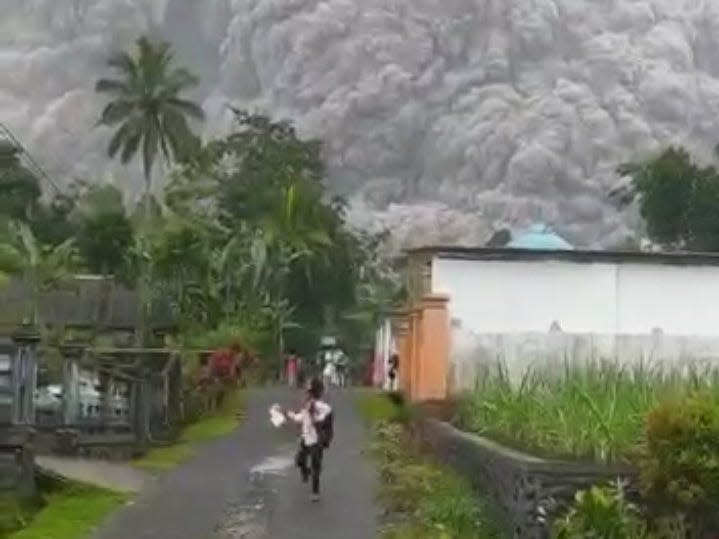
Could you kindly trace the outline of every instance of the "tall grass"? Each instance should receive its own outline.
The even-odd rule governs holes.
[[[641,363],[631,366],[621,366],[617,362],[597,360],[581,364],[566,362],[532,367],[517,381],[511,381],[506,365],[500,363],[494,373],[478,381],[477,389],[461,398],[457,420],[461,428],[483,435],[520,450],[548,457],[609,462],[629,461],[640,439],[645,414],[662,399],[701,390],[719,395],[719,368],[708,363],[688,362],[680,366]]]

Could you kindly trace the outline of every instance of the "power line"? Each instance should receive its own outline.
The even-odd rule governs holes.
[[[28,167],[35,175],[49,183],[57,193],[62,193],[62,190],[59,186],[39,164],[8,127],[0,121],[0,134],[4,135],[5,137],[21,151],[23,156],[29,165]]]

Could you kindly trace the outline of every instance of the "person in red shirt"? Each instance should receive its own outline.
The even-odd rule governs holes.
[[[297,378],[299,367],[299,359],[294,349],[291,349],[289,354],[286,360],[286,379],[288,386],[293,387],[297,386]]]

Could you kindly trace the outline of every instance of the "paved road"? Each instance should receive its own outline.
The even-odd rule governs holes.
[[[230,437],[208,444],[188,463],[157,481],[148,484],[134,502],[113,515],[95,535],[96,539],[336,539],[374,539],[377,535],[377,512],[374,502],[374,477],[370,464],[361,454],[365,443],[363,427],[354,407],[354,396],[351,392],[331,393],[327,398],[335,407],[335,441],[326,456],[322,501],[311,503],[308,487],[300,482],[292,461],[296,444],[294,432],[284,429],[275,429],[269,424],[268,408],[274,401],[290,406],[299,402],[302,396],[279,388],[253,391],[248,401],[248,415],[240,429]]]

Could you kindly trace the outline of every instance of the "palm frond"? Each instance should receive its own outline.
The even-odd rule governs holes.
[[[95,91],[99,93],[104,93],[117,94],[122,95],[130,93],[130,87],[127,83],[120,80],[110,79],[101,79],[96,82]]]
[[[135,104],[127,100],[117,100],[109,103],[102,111],[100,119],[98,123],[102,125],[111,126],[116,125],[128,117],[132,112],[135,107]]]
[[[109,66],[125,74],[130,78],[136,77],[137,73],[137,65],[131,55],[125,52],[121,52],[110,57],[107,63]]]
[[[167,106],[177,109],[181,113],[183,113],[197,120],[201,121],[205,119],[205,113],[201,106],[191,101],[178,98],[169,98],[166,102]]]
[[[177,68],[165,74],[163,81],[162,96],[166,98],[175,97],[183,91],[197,86],[200,82],[198,78],[185,68]]]
[[[136,131],[128,134],[125,140],[123,149],[121,155],[121,162],[126,165],[136,154],[142,139],[142,132]]]
[[[153,117],[146,120],[145,124],[143,140],[143,167],[145,178],[150,180],[152,167],[158,152],[160,141],[160,134]]]

